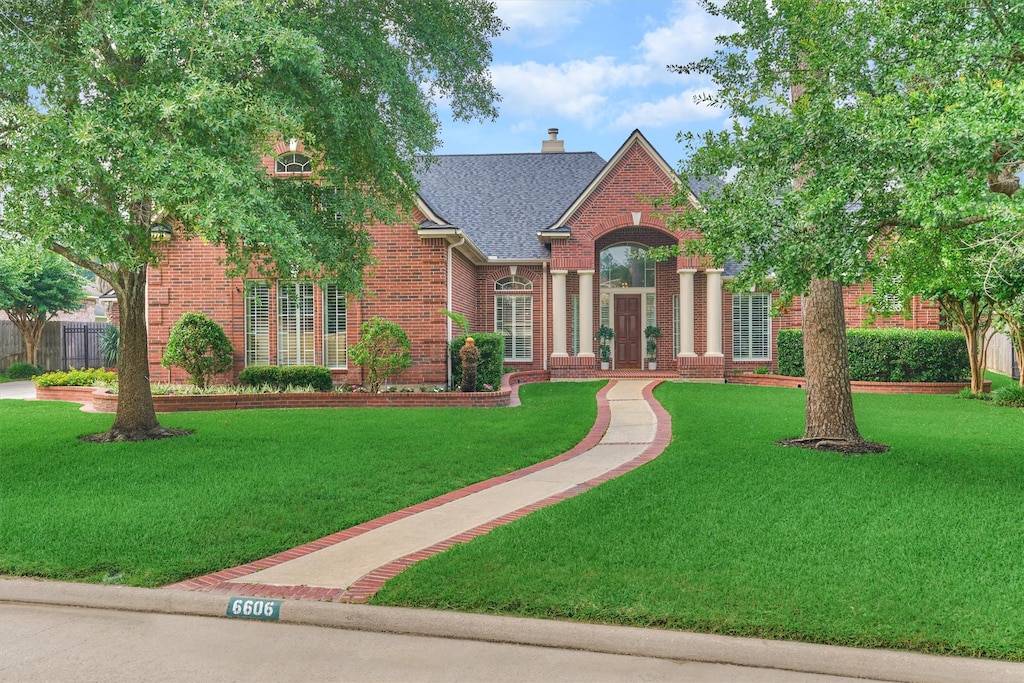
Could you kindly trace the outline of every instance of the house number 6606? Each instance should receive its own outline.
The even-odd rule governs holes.
[[[245,597],[231,597],[228,603],[226,615],[230,617],[250,618],[275,621],[279,619],[281,600],[244,598]]]

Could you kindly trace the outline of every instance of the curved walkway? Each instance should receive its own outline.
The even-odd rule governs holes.
[[[564,454],[516,472],[490,479],[334,534],[265,559],[175,584],[167,588],[267,597],[356,603],[368,600],[389,580],[408,566],[538,510],[581,493],[632,470],[660,455],[671,439],[671,419],[653,397],[652,390],[661,380],[616,380],[606,386],[597,394],[598,414],[594,427],[582,442]]]

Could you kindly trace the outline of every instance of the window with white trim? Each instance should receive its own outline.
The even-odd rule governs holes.
[[[497,294],[495,298],[495,331],[505,335],[505,361],[531,361],[533,348],[532,342],[533,330],[533,322],[532,318],[533,300],[532,294]],[[520,291],[532,291],[533,286],[530,280],[521,276],[511,275],[495,281],[495,292]]]
[[[313,286],[309,283],[279,283],[278,288],[278,310],[277,321],[278,353],[277,364],[281,366],[290,365],[311,365],[315,363],[314,352],[314,305]]]
[[[245,287],[245,366],[260,365],[268,365],[270,361],[269,311],[270,295],[269,286],[263,282],[246,282]]]
[[[325,283],[322,287],[323,295],[323,352],[324,364],[330,368],[347,368],[347,320],[346,295],[344,291],[336,285]]]
[[[277,157],[275,164],[275,169],[278,174],[306,174],[311,173],[311,162],[308,156],[298,153],[287,153]]]
[[[770,313],[771,304],[770,293],[734,293],[732,299],[732,343],[734,360],[744,360],[765,361],[770,360],[771,350],[770,338],[771,334]]]

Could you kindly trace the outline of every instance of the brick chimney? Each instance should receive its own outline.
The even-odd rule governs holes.
[[[564,153],[564,141],[558,139],[559,128],[548,128],[549,140],[543,140],[541,151],[543,153]]]

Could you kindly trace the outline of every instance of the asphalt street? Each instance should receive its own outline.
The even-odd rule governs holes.
[[[294,624],[236,620],[221,618],[11,603],[0,605],[0,680],[23,683],[63,681],[278,681],[477,682],[642,681],[766,683],[854,682],[866,680],[769,669],[588,652],[555,648],[359,631]]]

